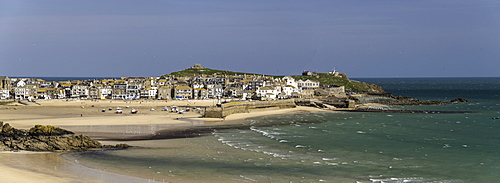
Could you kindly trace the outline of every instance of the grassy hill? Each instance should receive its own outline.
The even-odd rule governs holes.
[[[346,92],[365,93],[374,93],[381,94],[386,92],[379,86],[362,82],[354,81],[347,78],[337,77],[327,73],[318,73],[314,76],[292,76],[295,80],[302,79],[307,79],[320,82],[323,85],[328,85],[345,86]],[[245,74],[250,75],[254,75],[254,73],[247,73],[228,71],[224,70],[220,70],[205,68],[189,68],[187,69],[171,73],[167,75],[181,77],[201,75],[211,75],[215,74],[220,75],[241,75]],[[284,76],[274,76],[266,75],[268,76],[276,78]]]
[[[203,75],[211,75],[215,74],[220,75],[241,75],[245,74],[249,75],[253,75],[253,73],[248,73],[236,72],[232,71],[220,70],[205,68],[200,69],[194,68],[189,68],[187,69],[175,72],[170,73],[169,75],[173,76],[182,77],[190,76]]]
[[[374,84],[372,84],[356,81],[351,80],[347,78],[343,78],[334,76],[328,73],[317,73],[317,75],[313,76],[292,76],[293,78],[297,80],[302,79],[307,79],[320,82],[322,85],[326,85],[345,86],[346,93],[347,92],[364,93],[377,94],[381,94],[386,92],[381,88],[381,87]]]

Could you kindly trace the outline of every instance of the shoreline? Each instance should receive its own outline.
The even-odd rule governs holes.
[[[0,153],[0,159],[2,163],[0,165],[0,170],[3,174],[4,180],[8,180],[12,182],[31,182],[35,181],[40,182],[67,182],[71,181],[71,178],[64,178],[54,174],[49,174],[48,172],[44,172],[36,171],[37,168],[31,169],[27,169],[26,165],[25,158],[32,159],[28,156],[36,157],[42,154],[46,155],[49,154],[54,154],[50,152],[31,152],[27,151],[17,152],[4,151]],[[44,164],[43,166],[39,165],[41,167],[49,169],[49,166],[53,165]],[[46,161],[50,158],[40,158],[41,162]],[[57,167],[57,165],[51,168]]]
[[[200,118],[200,114],[195,112],[187,112],[183,115],[159,110],[163,106],[189,106],[202,105],[209,106],[213,104],[214,100],[202,101],[108,101],[67,101],[58,100],[54,101],[42,101],[37,104],[32,104],[24,106],[12,104],[0,106],[0,120],[16,128],[30,128],[37,124],[55,126],[67,129],[78,134],[88,135],[94,138],[90,131],[85,131],[81,128],[89,128],[98,129],[105,126],[116,131],[107,134],[111,137],[116,137],[121,135],[136,136],[140,134],[154,133],[161,130],[167,130],[179,127],[187,129],[193,129],[197,127],[214,127],[222,125],[239,125],[237,121],[250,118],[272,115],[307,113],[330,112],[335,112],[316,108],[299,106],[295,108],[281,109],[264,109],[254,110],[249,113],[241,113],[229,115],[225,119],[211,118]],[[4,161],[0,164],[1,172],[10,172],[3,178],[17,182],[38,182],[42,180],[49,182],[73,182],[87,179],[92,182],[106,182],[118,180],[133,180],[137,182],[152,181],[125,175],[121,175],[90,168],[84,165],[76,164],[65,159],[58,153],[48,152],[52,155],[41,156],[37,153],[25,152],[5,152],[0,154],[0,159],[9,159],[8,163]],[[108,111],[100,113],[100,109],[121,107],[125,109],[126,105],[140,110],[140,114],[115,114]],[[159,130],[152,129],[148,132],[132,131],[125,129],[115,128],[119,126],[145,126],[149,127],[157,125]],[[33,159],[41,159],[39,164],[33,164],[29,167],[11,166],[17,163],[24,164],[26,158]],[[69,171],[53,170],[57,165],[49,164],[53,161],[64,164]],[[117,144],[112,139],[97,139],[103,144]],[[97,172],[100,176],[91,176]],[[152,108],[156,110],[147,110]]]
[[[91,168],[76,161],[74,162],[70,161],[62,156],[65,152],[34,152],[24,151],[22,152],[0,152],[0,159],[2,162],[0,165],[0,170],[2,173],[2,179],[11,182],[40,182],[47,183],[70,182],[93,182],[97,183],[112,182],[131,182],[135,183],[148,182],[157,183],[157,181],[131,176],[114,173]]]

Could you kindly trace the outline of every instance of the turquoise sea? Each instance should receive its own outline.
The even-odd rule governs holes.
[[[446,105],[391,107],[397,109],[421,109],[443,111],[470,111],[466,113],[430,114],[386,113],[352,113],[348,112],[282,115],[261,117],[244,120],[250,126],[233,129],[221,129],[197,138],[153,140],[129,142],[137,147],[124,150],[91,151],[65,154],[64,158],[96,169],[135,176],[162,182],[401,182],[500,182],[500,119],[492,119],[500,115],[500,78],[376,78],[358,78],[354,80],[372,83],[382,86],[386,91],[394,94],[429,100],[449,100],[460,97],[470,100],[471,102]]]

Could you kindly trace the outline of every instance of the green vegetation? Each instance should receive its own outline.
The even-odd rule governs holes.
[[[211,75],[215,74],[220,75],[241,75],[245,74],[250,75],[254,75],[250,73],[248,73],[236,72],[223,70],[219,70],[206,68],[199,69],[193,68],[189,68],[187,69],[175,72],[170,73],[169,75],[180,77],[192,76],[201,75]]]
[[[380,87],[376,85],[351,80],[346,77],[345,74],[341,74],[343,77],[337,77],[332,75],[328,73],[317,73],[317,75],[309,76],[301,76],[297,75],[292,77],[297,80],[302,79],[307,79],[320,82],[321,85],[326,86],[334,85],[337,86],[345,86],[346,92],[365,93],[378,94],[385,93],[385,91]],[[220,75],[244,75],[242,74],[251,75],[255,75],[252,73],[246,73],[229,71],[212,69],[206,68],[189,68],[187,69],[171,73],[168,75],[174,76],[181,77],[201,75],[211,75],[215,74]],[[280,78],[285,76],[275,76],[265,75],[274,78]],[[257,75],[262,75],[260,74],[254,74]]]
[[[339,77],[334,76],[328,73],[317,73],[317,75],[311,76],[292,76],[293,78],[297,80],[308,79],[313,81],[317,81],[324,85],[331,86],[329,85],[340,86],[345,86],[345,88],[346,92],[365,93],[385,93],[385,92],[381,87],[374,84],[370,84],[362,82],[354,81],[347,78]]]

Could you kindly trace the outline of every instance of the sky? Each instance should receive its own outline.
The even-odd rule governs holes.
[[[0,5],[0,76],[18,77],[22,76],[45,77],[109,77],[132,76],[159,76],[200,64],[207,68],[275,75],[299,75],[305,70],[316,72],[328,72],[334,69],[351,77],[500,77],[500,0],[325,0],[300,1],[290,0],[254,0],[250,1],[230,0],[150,0],[146,1],[128,0],[87,0],[83,1],[69,0],[1,0]]]

